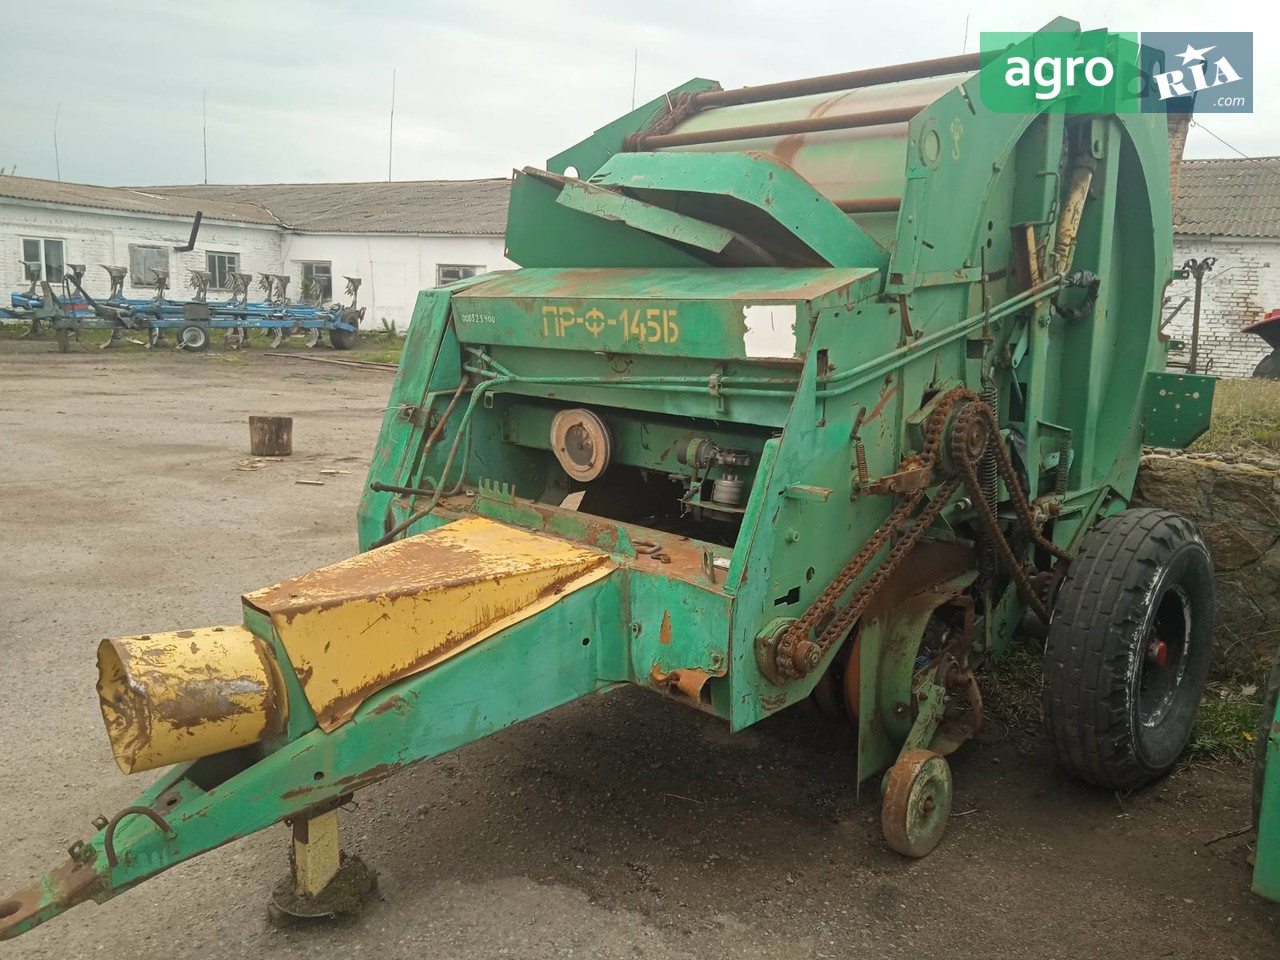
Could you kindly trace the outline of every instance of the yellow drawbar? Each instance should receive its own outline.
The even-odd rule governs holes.
[[[479,517],[468,517],[246,595],[244,602],[268,615],[289,657],[320,726],[328,732],[348,720],[365,699],[393,682],[427,669],[555,603],[558,598],[604,577],[615,567],[605,553]]]

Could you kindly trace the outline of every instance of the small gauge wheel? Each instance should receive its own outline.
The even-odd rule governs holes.
[[[945,831],[952,804],[952,781],[948,762],[941,756],[929,750],[912,749],[904,752],[886,774],[886,786],[882,806],[882,831],[888,845],[897,852],[911,858],[923,858],[938,845]]]
[[[189,324],[180,328],[177,335],[178,347],[190,351],[203,351],[208,347],[209,341],[208,331],[204,327],[194,324]]]

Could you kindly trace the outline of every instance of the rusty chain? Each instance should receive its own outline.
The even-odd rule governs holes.
[[[1021,595],[1043,621],[1048,621],[1048,611],[1036,590],[1025,567],[1019,562],[1008,541],[1000,530],[995,509],[979,496],[981,485],[977,472],[978,459],[969,455],[969,450],[958,450],[975,432],[973,424],[980,420],[985,431],[982,452],[992,451],[1015,512],[1017,523],[1029,533],[1036,545],[1060,560],[1069,560],[1069,555],[1041,534],[1017,477],[1005,443],[999,442],[999,428],[993,411],[986,403],[966,404],[958,411],[952,429],[952,460],[958,466],[975,505],[978,518],[989,541],[994,543],[1006,568],[1012,577]]]
[[[794,680],[814,670],[829,650],[847,635],[872,599],[933,524],[962,483],[966,488],[985,535],[992,540],[1024,599],[1043,618],[1048,614],[1027,573],[1000,530],[995,507],[986,501],[977,472],[978,464],[989,449],[993,454],[1015,510],[1017,522],[1029,532],[1037,545],[1062,560],[1069,556],[1039,533],[1005,445],[991,440],[1000,436],[993,410],[969,389],[956,388],[938,400],[926,421],[923,448],[915,461],[946,477],[928,504],[916,515],[928,489],[916,490],[901,501],[863,546],[796,621],[778,638],[774,655],[777,672],[785,680]],[[902,532],[881,563],[843,609],[836,612],[836,604],[897,532]],[[948,418],[959,404],[950,430],[949,464],[944,462],[942,446]]]

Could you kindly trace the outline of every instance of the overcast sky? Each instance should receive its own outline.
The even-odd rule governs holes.
[[[638,103],[699,75],[732,87],[957,54],[965,44],[966,5],[942,0],[650,0],[629,2],[456,0],[334,0],[188,3],[135,0],[64,0],[55,4],[25,3],[4,10],[5,81],[0,86],[0,166],[30,177],[55,178],[54,127],[55,109],[62,180],[133,185],[201,182],[201,98],[207,92],[209,182],[361,181],[386,179],[392,68],[396,69],[394,179],[427,179],[507,176],[513,167],[536,164],[631,109],[634,51],[639,50]],[[979,31],[1032,31],[1061,12],[1089,27],[1133,31],[1238,30],[1255,32],[1255,114],[1202,117],[1205,126],[1250,156],[1280,155],[1280,4],[1275,0],[998,0],[971,6],[967,50],[977,49]],[[1235,155],[1201,128],[1190,131],[1188,157]]]

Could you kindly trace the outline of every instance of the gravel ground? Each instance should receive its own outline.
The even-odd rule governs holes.
[[[101,906],[88,904],[0,949],[3,958],[233,958],[377,955],[388,958],[701,957],[1052,958],[1263,957],[1275,953],[1280,913],[1248,894],[1250,834],[1205,843],[1248,822],[1246,770],[1188,765],[1150,790],[1123,799],[1080,786],[1052,769],[1040,747],[995,727],[954,758],[957,812],[944,844],[926,860],[910,863],[886,851],[879,836],[877,792],[853,790],[853,739],[847,729],[787,714],[733,737],[713,719],[631,690],[574,703],[363,792],[344,822],[346,846],[380,871],[379,895],[358,920],[315,928],[275,929],[264,918],[268,889],[287,869],[287,834],[280,826],[187,863]],[[381,372],[220,356],[146,356],[137,351],[50,353],[48,344],[0,344],[0,662],[0,810],[0,893],[25,886],[92,830],[89,819],[127,805],[148,779],[122,777],[110,757],[96,704],[94,650],[100,637],[237,621],[239,594],[354,552],[354,509],[391,380]],[[295,456],[245,470],[249,413],[295,417]]]

